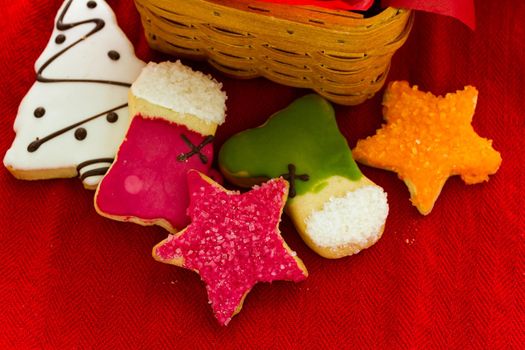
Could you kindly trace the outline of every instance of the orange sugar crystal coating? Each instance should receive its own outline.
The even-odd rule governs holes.
[[[501,154],[492,148],[492,141],[481,137],[475,132],[471,124],[477,101],[478,91],[473,86],[466,86],[463,90],[436,97],[432,93],[419,91],[417,86],[410,87],[406,81],[391,82],[383,97],[383,112],[386,123],[374,135],[358,142],[353,152],[354,158],[364,164],[393,171],[407,184],[411,195],[411,201],[424,216],[429,213],[449,176],[460,175],[465,183],[472,184],[488,181],[488,175],[495,174],[501,163]]]

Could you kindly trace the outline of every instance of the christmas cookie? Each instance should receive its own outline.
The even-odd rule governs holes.
[[[15,177],[29,180],[80,176],[85,188],[95,188],[111,163],[129,125],[129,115],[127,105],[127,96],[129,88],[145,64],[135,57],[133,47],[117,24],[114,13],[104,0],[68,0],[63,3],[55,19],[55,26],[49,43],[35,64],[36,81],[21,102],[14,124],[15,138],[4,159],[4,164]]]
[[[131,87],[129,101],[132,120],[124,141],[119,148],[115,162],[100,184],[95,196],[95,207],[101,215],[120,221],[129,221],[145,225],[159,225],[172,232],[178,231],[190,222],[186,211],[189,201],[186,174],[191,168],[210,175],[213,158],[213,136],[218,125],[224,122],[226,96],[219,83],[199,72],[195,72],[178,62],[149,63]]]
[[[221,170],[227,179],[240,186],[248,186],[269,178],[283,177],[290,182],[290,196],[286,208],[303,240],[315,251],[326,258],[337,258],[353,254],[372,245],[381,237],[388,212],[386,193],[362,174],[354,161],[346,140],[338,129],[333,109],[328,102],[318,95],[308,95],[297,100],[283,110],[275,114],[263,125],[257,128],[240,132],[225,143],[219,153],[219,163]]]
[[[182,231],[175,235],[171,235],[153,248],[153,256],[158,261],[186,268],[199,273],[206,286],[208,297],[216,318],[221,325],[227,325],[231,318],[241,310],[246,295],[257,282],[271,282],[276,280],[301,281],[307,277],[307,270],[302,262],[283,240],[278,227],[288,191],[288,183],[282,179],[275,179],[263,184],[244,194],[226,190],[207,177],[195,171],[189,171],[188,176],[188,184],[191,196],[191,202],[188,210],[192,223]]]
[[[478,136],[471,124],[477,101],[478,92],[473,86],[467,86],[463,90],[447,94],[443,97],[419,91],[417,86],[411,87],[406,81],[392,82],[386,90],[383,100],[383,112],[386,123],[372,136],[358,142],[353,152],[356,160],[364,164],[393,171],[406,183],[410,192],[412,202],[423,215],[430,213],[447,179],[453,175],[460,175],[466,184],[480,183],[488,180],[488,175],[495,174],[501,163],[501,155],[492,148],[492,141]]]

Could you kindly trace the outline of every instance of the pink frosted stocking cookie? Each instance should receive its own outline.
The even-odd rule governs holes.
[[[175,235],[171,235],[153,248],[153,255],[156,260],[193,270],[199,274],[206,285],[208,297],[215,315],[221,325],[225,325],[241,310],[245,297],[254,285],[259,282],[271,282],[277,280],[301,281],[307,277],[307,271],[303,263],[288,246],[281,236],[278,227],[288,192],[288,183],[281,178],[271,180],[244,194],[226,190],[207,177],[195,171],[191,171],[187,174],[191,200],[188,211],[192,222],[187,228]]]
[[[145,225],[160,225],[173,233],[188,225],[189,221],[186,211],[189,201],[186,174],[191,168],[210,175],[213,156],[213,136],[218,125],[224,121],[226,96],[221,90],[220,84],[199,72],[195,72],[178,62],[165,62],[159,64],[149,63],[131,88],[129,99],[130,110],[133,117],[124,141],[119,148],[115,162],[100,184],[95,196],[95,207],[101,215],[120,221],[129,221]]]
[[[14,124],[15,138],[4,159],[4,165],[17,178],[27,180],[74,177],[78,175],[86,188],[94,189],[111,163],[129,125],[129,115],[127,103],[128,90],[145,64],[135,57],[133,47],[117,24],[114,13],[104,0],[66,0],[58,11],[51,39],[35,64],[36,81],[21,102]]]

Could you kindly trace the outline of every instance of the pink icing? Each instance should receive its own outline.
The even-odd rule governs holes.
[[[124,186],[126,191],[131,194],[137,194],[143,189],[143,185],[144,183],[138,176],[134,175],[130,175],[125,178],[124,182]]]
[[[127,220],[132,217],[148,222],[160,219],[164,219],[176,230],[183,228],[190,222],[186,212],[189,202],[189,197],[186,174],[188,170],[195,169],[205,173],[209,172],[213,155],[213,145],[209,143],[201,149],[201,153],[209,160],[204,165],[197,153],[186,160],[181,161],[176,158],[181,154],[188,153],[191,149],[180,135],[184,134],[191,143],[196,146],[202,143],[205,138],[201,135],[189,130],[184,126],[172,123],[163,119],[156,119],[144,118],[139,115],[133,118],[125,139],[119,149],[115,162],[100,184],[96,198],[96,203],[99,210],[107,214]]]
[[[296,253],[286,249],[278,227],[283,206],[286,200],[287,184],[283,179],[274,179],[244,194],[225,190],[217,184],[211,184],[202,178],[197,172],[191,171],[188,175],[188,183],[191,195],[190,206],[188,211],[193,223],[179,235],[170,236],[162,245],[157,248],[155,254],[163,260],[183,258],[183,267],[197,271],[206,285],[207,293],[215,315],[221,325],[226,325],[231,319],[245,294],[258,282],[270,282],[276,280],[300,281],[306,278],[305,272],[300,268],[294,257]]]

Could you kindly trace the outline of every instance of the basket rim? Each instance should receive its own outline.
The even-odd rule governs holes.
[[[268,17],[272,17],[289,20],[293,22],[297,22],[315,26],[324,27],[327,23],[333,26],[342,25],[340,26],[355,25],[355,19],[361,20],[365,17],[361,14],[356,12],[348,11],[335,10],[319,7],[304,5],[295,5],[267,2],[248,0],[209,0],[206,2],[225,6],[232,9],[236,9],[242,12],[249,12]]]
[[[245,2],[232,0],[184,0],[188,2],[196,2],[212,4],[222,8],[234,10],[241,12],[250,13],[258,15],[263,15],[294,23],[298,23],[286,17],[282,17],[260,11],[258,9],[267,9],[270,13],[273,9],[286,8],[288,13],[298,10],[307,11],[313,15],[318,14],[330,16],[334,18],[343,18],[349,22],[343,25],[353,24],[351,22],[359,22],[358,24],[362,26],[367,26],[371,24],[376,23],[378,19],[387,19],[392,17],[398,11],[411,11],[407,9],[400,9],[392,7],[387,7],[380,12],[373,16],[366,17],[356,12],[311,6],[299,6],[287,4],[283,4],[270,2],[254,1]],[[318,22],[309,22],[303,24],[326,28]],[[333,25],[335,23],[327,23]]]
[[[241,33],[245,36],[250,36],[246,29],[249,25],[250,31],[257,33],[266,33],[277,40],[288,41],[305,44],[311,43],[312,38],[321,37],[325,40],[342,48],[350,41],[366,46],[368,42],[374,41],[375,36],[387,40],[380,45],[386,45],[390,43],[391,38],[384,37],[383,33],[388,26],[395,25],[400,15],[409,20],[413,14],[411,10],[387,8],[374,17],[359,19],[353,19],[355,26],[317,26],[269,16],[263,16],[258,13],[250,12],[234,8],[206,0],[188,0],[177,2],[177,11],[170,10],[173,3],[169,0],[134,0],[139,6],[153,7],[158,11],[157,15],[168,21],[191,17],[195,22],[195,24],[210,23],[210,15],[214,20],[213,24],[215,28]],[[279,28],[269,32],[269,28]]]
[[[243,79],[261,76],[278,83],[290,86],[312,89],[334,102],[346,105],[359,104],[376,93],[384,83],[394,52],[406,41],[414,20],[414,11],[391,8],[387,8],[373,17],[360,19],[350,18],[357,25],[337,28],[329,28],[268,16],[229,7],[215,2],[220,0],[187,0],[183,1],[163,0],[135,0],[151,47],[167,53],[204,60],[226,75]],[[338,70],[341,66],[340,62],[344,62],[344,70]]]
[[[292,20],[288,18],[265,14],[251,8],[253,5],[244,4],[243,8],[240,6],[233,7],[217,0],[185,0],[177,3],[177,7],[185,9],[185,12],[191,12],[193,17],[200,19],[205,20],[210,11],[215,14],[218,20],[224,15],[238,18],[242,16],[246,22],[254,23],[264,21],[260,19],[263,18],[267,21],[274,21],[282,25],[297,26],[305,28],[345,33],[350,27],[354,30],[362,28],[366,29],[374,27],[381,23],[387,22],[401,12],[409,14],[413,11],[408,9],[389,7],[386,8],[374,16],[360,18],[344,16],[340,15],[345,11],[324,9],[318,10],[314,10],[310,7],[307,8],[312,15],[318,14],[331,15],[335,18],[345,18],[346,24],[327,22],[321,23],[316,21],[310,22],[300,22]],[[135,2],[144,3],[148,3],[160,10],[168,12],[174,15],[181,15],[179,13],[169,10],[172,0],[135,0]],[[256,2],[253,3],[267,8],[276,7],[287,7],[295,9],[299,8],[304,10],[306,8],[290,5],[260,2]],[[229,23],[230,26],[236,23]],[[195,12],[195,8],[200,9]]]

